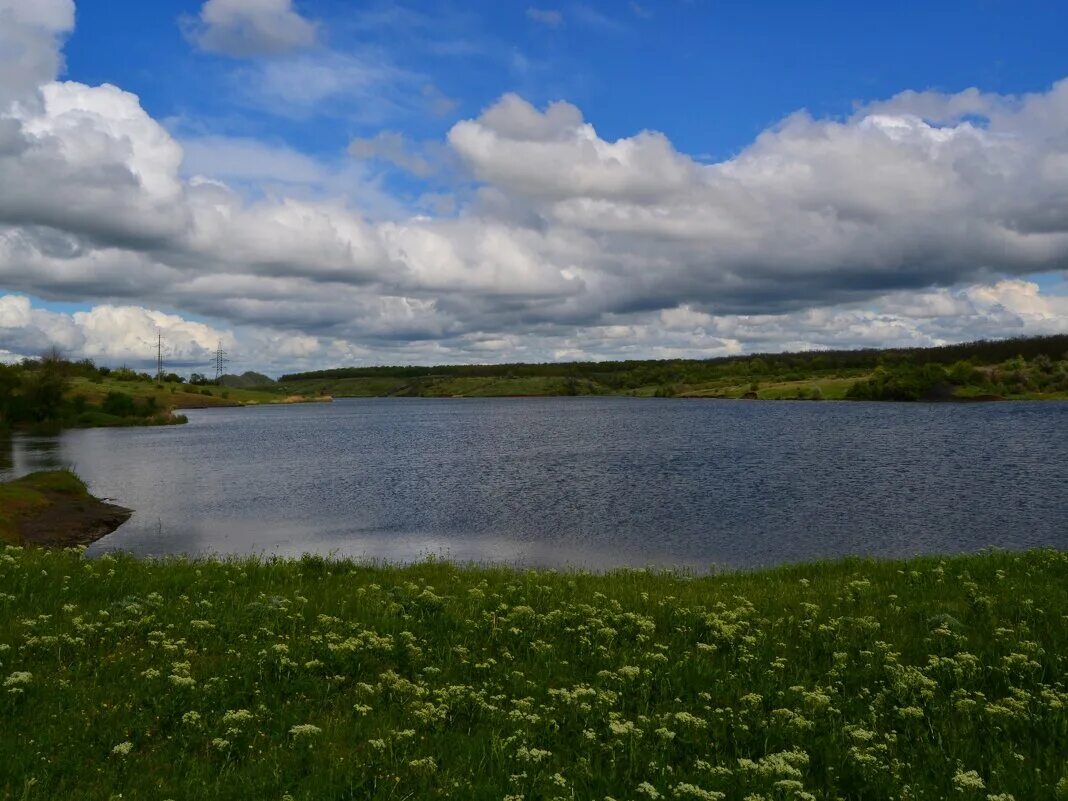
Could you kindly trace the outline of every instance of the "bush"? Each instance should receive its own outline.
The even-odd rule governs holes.
[[[107,394],[101,406],[102,411],[108,414],[121,417],[133,416],[136,412],[136,406],[133,398],[128,394],[116,391],[112,391]]]
[[[916,401],[951,394],[945,391],[948,386],[946,371],[940,365],[934,364],[915,365],[907,364],[900,364],[892,366],[879,366],[868,380],[854,382],[847,394],[848,398],[856,400],[875,400]]]

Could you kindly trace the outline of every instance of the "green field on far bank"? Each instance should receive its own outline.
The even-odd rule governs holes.
[[[962,401],[975,400],[1068,400],[1068,334],[923,348],[763,354],[706,359],[526,364],[354,367],[287,375],[276,381],[256,372],[223,376],[216,382],[195,374],[189,380],[172,373],[159,379],[124,368],[110,369],[86,360],[71,362],[56,354],[0,367],[0,429],[15,427],[46,428],[166,424],[184,422],[180,409],[328,400],[332,397],[485,397],[614,395],[640,397],[716,398],[774,400]]]
[[[805,400],[836,399],[913,401],[922,400],[1068,399],[1068,335],[1062,335],[927,348],[758,354],[707,359],[526,364],[365,367],[343,368],[282,376],[278,385],[288,392],[339,397],[468,397],[614,395],[644,397],[747,398],[766,400],[800,399]]]
[[[249,405],[278,402],[281,396],[279,391],[232,388],[214,385],[203,385],[199,386],[169,381],[162,382],[138,380],[134,381],[105,378],[100,380],[73,378],[67,391],[70,397],[83,396],[89,404],[102,404],[110,393],[123,393],[140,402],[154,398],[158,407],[176,409],[207,408],[222,406]]]
[[[630,570],[603,574],[458,567],[443,563],[379,567],[315,558],[291,561],[153,561],[121,556],[84,560],[78,552],[8,548],[0,557],[0,797],[24,799],[433,799],[606,799],[645,801],[658,799],[1063,801],[1068,795],[1068,553],[1043,551],[889,561],[846,560],[707,577]]]

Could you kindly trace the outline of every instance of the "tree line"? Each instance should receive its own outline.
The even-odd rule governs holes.
[[[941,376],[936,369],[925,373],[922,367],[933,365],[947,368],[964,361],[974,367],[994,365],[1019,357],[1027,361],[1042,357],[1054,362],[1064,359],[1068,351],[1068,334],[1048,336],[976,341],[935,347],[911,348],[835,350],[756,354],[696,359],[545,363],[518,363],[483,365],[393,366],[348,367],[282,375],[281,382],[354,378],[390,378],[405,379],[467,377],[492,378],[551,377],[594,381],[616,390],[652,385],[695,384],[723,378],[751,376],[779,380],[801,380],[822,374],[855,372],[860,373],[882,368],[886,374],[925,374],[935,384]]]

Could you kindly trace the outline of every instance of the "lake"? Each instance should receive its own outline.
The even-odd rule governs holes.
[[[622,566],[746,567],[851,554],[889,556],[1043,546],[1068,547],[1068,403],[892,404],[608,398],[350,399],[321,404],[189,411],[185,427],[72,430],[55,437],[16,436],[0,449],[0,479],[57,466],[73,466],[95,493],[135,510],[129,522],[89,548],[92,555],[122,548],[137,554],[332,554],[373,560],[406,561],[434,555],[461,561],[601,569]]]

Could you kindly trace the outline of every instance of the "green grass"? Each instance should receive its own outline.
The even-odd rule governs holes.
[[[187,384],[167,383],[161,384],[143,381],[123,381],[107,378],[97,381],[81,378],[73,378],[68,392],[68,396],[83,395],[90,404],[97,405],[112,391],[124,393],[139,401],[153,396],[161,409],[186,408],[198,408],[216,406],[229,406],[252,403],[268,403],[277,402],[283,397],[277,392],[220,387],[216,386],[195,387]],[[204,394],[205,389],[211,394]]]
[[[48,505],[49,499],[46,493],[58,493],[82,496],[89,495],[86,486],[73,472],[65,470],[34,473],[13,481],[0,483],[0,543],[17,544],[19,539],[18,532],[18,524],[22,517]]]
[[[777,380],[757,382],[757,398],[763,400],[819,399],[830,400],[842,400],[856,379],[866,377],[866,373],[857,373],[848,377],[827,377],[785,381]],[[680,397],[704,397],[741,398],[752,391],[752,382],[747,381],[741,382],[735,379],[701,385],[681,387],[677,394]]]
[[[287,382],[280,386],[287,391],[309,395],[325,394],[335,397],[388,397],[392,396],[451,397],[557,396],[571,394],[610,394],[609,388],[595,381],[580,379],[570,386],[565,376],[533,376],[513,377],[451,376],[443,375],[411,379],[373,376],[364,378],[314,379]]]
[[[380,568],[313,558],[296,561],[141,561],[125,556],[83,560],[77,552],[11,549],[0,553],[0,795],[20,799],[494,799],[933,799],[1051,801],[1068,796],[1068,554],[1052,551],[884,562],[852,560],[709,577],[627,571],[602,574],[460,568],[441,563]]]
[[[175,413],[176,409],[223,407],[300,402],[305,399],[297,393],[287,393],[281,390],[259,390],[212,386],[195,386],[171,382],[161,383],[146,381],[124,381],[111,378],[96,380],[77,377],[72,379],[66,394],[68,399],[81,397],[87,408],[73,418],[72,423],[78,427],[103,427],[180,424],[187,422],[186,416]],[[150,415],[119,416],[107,413],[99,408],[110,392],[120,392],[130,397],[141,407],[147,399],[154,399],[157,411]]]
[[[738,399],[749,395],[755,383],[757,398],[761,400],[844,400],[854,383],[872,378],[873,371],[864,369],[842,369],[834,371],[820,371],[804,377],[785,379],[779,375],[725,376],[713,379],[640,384],[634,386],[616,387],[596,377],[573,377],[565,375],[525,376],[420,376],[415,378],[382,376],[291,380],[279,386],[285,391],[313,397],[322,394],[338,397],[485,397],[591,395],[628,395],[647,397],[666,394],[673,397]],[[1034,391],[1006,393],[1003,397],[1010,400],[1067,400],[1068,391]],[[976,396],[990,396],[990,389],[983,387],[957,387],[952,394],[963,401]]]

